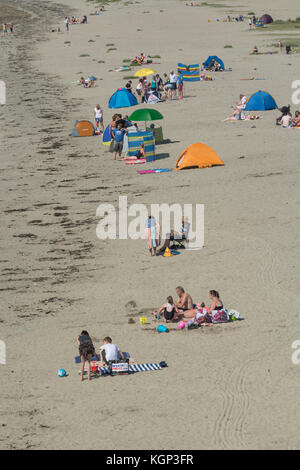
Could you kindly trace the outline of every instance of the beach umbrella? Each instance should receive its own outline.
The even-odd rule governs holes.
[[[142,78],[142,77],[155,74],[156,72],[155,70],[148,68],[143,68],[135,72],[134,76],[138,78]]]
[[[158,111],[154,109],[150,108],[142,108],[144,109],[139,109],[135,111],[129,116],[129,120],[132,121],[144,121],[145,123],[145,129],[146,127],[146,121],[151,121],[160,120],[164,118],[162,114]]]

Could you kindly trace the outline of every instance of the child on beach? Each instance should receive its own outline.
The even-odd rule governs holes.
[[[127,130],[123,128],[122,123],[119,123],[116,128],[111,131],[113,138],[114,144],[113,148],[114,150],[114,160],[116,160],[117,156],[117,152],[119,155],[119,160],[121,160],[122,151],[123,147],[123,142],[125,134],[127,135],[128,131]]]
[[[96,126],[96,133],[99,134],[101,133],[99,126],[100,127],[101,124],[102,132],[104,132],[103,115],[103,111],[100,106],[101,105],[97,104],[94,110],[94,115]]]
[[[181,73],[178,78],[178,99],[183,99],[183,76]]]
[[[172,296],[168,296],[166,300],[167,300],[167,302],[163,304],[160,308],[156,313],[155,316],[158,317],[163,314],[166,323],[167,323],[176,319],[179,313],[177,308],[174,303],[173,298]]]
[[[91,380],[90,376],[91,368],[91,361],[92,357],[96,355],[94,346],[92,341],[87,331],[83,330],[79,336],[77,338],[77,342],[79,349],[79,354],[81,358],[81,381],[84,381],[83,377],[85,362],[88,361],[88,380]]]
[[[104,342],[103,346],[101,346],[100,351],[100,355],[101,361],[103,365],[107,364],[111,361],[117,361],[120,357],[124,360],[126,359],[125,358],[122,352],[116,345],[112,343],[112,339],[108,336],[104,338],[103,342]]]

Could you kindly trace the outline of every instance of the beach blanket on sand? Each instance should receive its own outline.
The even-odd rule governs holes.
[[[167,364],[163,361],[159,363],[152,363],[134,364],[130,364],[129,367],[129,373],[131,374],[139,372],[150,371],[160,370],[165,367],[167,367]],[[110,375],[111,371],[112,370],[108,367],[97,366],[98,372],[101,376]],[[91,362],[92,368],[92,369],[96,369],[95,368]],[[87,366],[85,366],[85,373],[87,370]]]

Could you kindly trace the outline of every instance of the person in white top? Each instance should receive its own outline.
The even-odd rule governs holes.
[[[171,97],[172,95],[172,99],[176,99],[177,83],[178,77],[172,70],[169,76],[170,84],[171,86],[169,90],[170,96]]]
[[[240,109],[245,109],[246,105],[248,100],[246,96],[242,94],[240,94],[240,100],[237,104],[237,108]]]
[[[119,359],[120,357],[125,360],[125,358],[123,354],[115,344],[112,344],[112,339],[108,336],[104,338],[104,344],[100,349],[100,353],[101,361],[104,365],[105,364],[109,363],[109,361],[114,361]]]
[[[97,104],[94,110],[94,116],[96,125],[97,133],[100,134],[100,130],[99,127],[101,124],[102,132],[104,132],[103,115],[103,111],[100,106],[101,105]]]
[[[291,115],[292,114],[288,113],[284,115],[283,115],[280,122],[281,122],[283,128],[287,128],[291,127],[291,119],[292,121]]]

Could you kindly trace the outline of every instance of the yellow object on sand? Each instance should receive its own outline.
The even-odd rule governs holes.
[[[147,322],[147,317],[140,317],[140,323],[141,325],[145,325]]]
[[[173,255],[170,250],[168,246],[165,251],[163,256],[165,257],[169,257],[173,256]]]
[[[208,145],[201,143],[196,143],[187,147],[183,153],[181,154],[176,163],[176,170],[181,170],[187,168],[196,168],[194,167],[203,168],[210,167],[218,165],[224,165],[223,161],[219,157],[214,150],[211,149]]]
[[[139,78],[146,76],[155,74],[156,72],[155,70],[148,68],[143,68],[139,70],[133,75],[136,77],[141,77]]]

